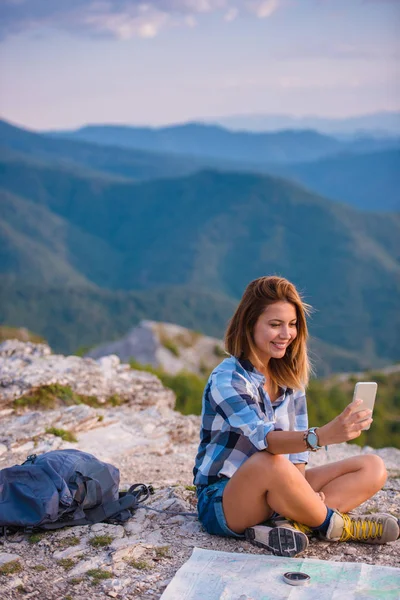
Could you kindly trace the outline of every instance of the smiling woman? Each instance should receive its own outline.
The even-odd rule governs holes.
[[[197,488],[199,520],[210,534],[247,538],[250,542],[283,556],[295,556],[308,548],[308,534],[318,535],[328,541],[356,541],[374,544],[395,541],[399,536],[398,520],[388,513],[356,516],[346,514],[380,490],[386,479],[386,469],[379,456],[365,455],[306,470],[309,451],[316,451],[327,445],[351,440],[359,436],[363,428],[372,422],[371,411],[358,409],[359,401],[353,402],[337,417],[322,427],[308,427],[305,389],[308,382],[310,367],[307,355],[307,330],[306,315],[311,308],[303,303],[294,285],[285,279],[277,277],[262,277],[249,284],[226,332],[225,345],[231,356],[218,365],[211,374],[203,395],[201,439],[194,469],[194,482]]]

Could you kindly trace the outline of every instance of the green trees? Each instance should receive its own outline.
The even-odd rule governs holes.
[[[368,445],[376,448],[392,446],[400,449],[400,370],[396,373],[386,374],[379,372],[372,372],[364,373],[362,379],[366,381],[376,381],[378,385],[378,391],[371,428],[353,442],[361,446]],[[354,385],[358,378],[350,377],[345,381],[339,381],[334,377],[330,379],[312,379],[307,390],[307,401],[310,426],[321,426],[333,419],[352,401]],[[131,367],[136,369],[149,371],[157,375],[165,386],[173,390],[176,395],[176,409],[183,414],[201,414],[202,402],[202,397],[207,378],[185,371],[172,375],[154,367],[141,365],[134,361],[130,361]]]

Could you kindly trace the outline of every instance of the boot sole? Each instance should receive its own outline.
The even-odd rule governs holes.
[[[294,557],[306,550],[308,546],[308,537],[303,533],[294,529],[282,527],[276,527],[271,529],[268,534],[268,542],[264,542],[257,539],[257,526],[245,530],[245,539],[257,547],[267,549],[277,556],[290,557]]]

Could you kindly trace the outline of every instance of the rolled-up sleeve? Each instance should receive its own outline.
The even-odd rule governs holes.
[[[237,373],[235,373],[229,372],[218,372],[212,376],[209,394],[209,399],[211,407],[226,421],[230,429],[241,434],[246,437],[257,450],[265,450],[268,445],[266,439],[267,434],[274,429],[274,423],[263,419],[261,411],[258,405],[258,398],[254,395],[243,377]]]
[[[307,405],[305,391],[294,391],[293,400],[294,404],[295,422],[295,431],[304,431],[308,429],[308,422]],[[296,464],[303,463],[308,463],[309,457],[309,451],[303,451],[303,452],[291,454],[289,455],[289,459],[292,463]]]

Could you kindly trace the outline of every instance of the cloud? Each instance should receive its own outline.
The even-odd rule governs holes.
[[[134,37],[154,37],[163,29],[177,26],[192,27],[196,25],[198,18],[205,14],[215,13],[227,22],[232,21],[237,17],[240,11],[248,12],[258,18],[270,17],[277,9],[283,0],[110,0],[0,0],[0,39],[23,32],[49,28],[85,35],[113,37],[119,39],[128,39]]]
[[[279,0],[250,0],[246,3],[248,10],[254,14],[259,18],[266,18],[272,15],[277,9],[279,4]]]
[[[224,20],[228,22],[235,20],[239,13],[238,9],[236,7],[232,7],[228,9],[224,16]]]

